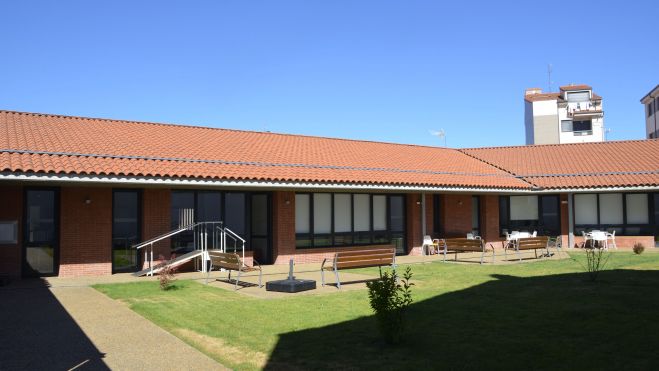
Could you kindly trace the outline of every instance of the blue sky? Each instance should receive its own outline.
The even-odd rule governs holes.
[[[429,145],[443,144],[428,131],[444,128],[450,148],[524,144],[523,95],[525,87],[547,87],[547,64],[552,63],[554,87],[570,83],[588,83],[604,98],[605,126],[611,129],[609,140],[644,138],[644,115],[639,99],[659,82],[659,41],[656,30],[658,8],[655,1],[619,2],[520,2],[361,1],[240,1],[1,1],[0,41],[0,109],[164,122]]]

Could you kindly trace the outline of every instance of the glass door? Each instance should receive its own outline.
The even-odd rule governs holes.
[[[112,240],[112,262],[113,272],[119,272],[134,271],[138,269],[139,265],[139,252],[131,247],[141,241],[141,231],[140,192],[137,190],[114,190],[113,195],[113,209]]]
[[[23,272],[24,276],[40,276],[57,275],[59,266],[58,233],[58,192],[54,189],[27,189],[25,193],[24,245]]]
[[[269,219],[269,198],[268,194],[252,194],[251,197],[251,227],[250,225],[251,237],[250,246],[256,260],[261,264],[272,264],[272,258],[269,235],[270,226]]]
[[[393,195],[389,197],[390,222],[391,243],[396,247],[396,254],[406,254],[406,230],[405,226],[406,222],[405,215],[406,211],[405,206],[405,198],[401,195]]]

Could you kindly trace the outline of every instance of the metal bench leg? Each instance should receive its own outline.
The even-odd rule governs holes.
[[[324,287],[325,285],[324,274],[324,270],[322,267],[320,272],[321,274],[321,286]]]
[[[378,266],[379,270],[380,280],[382,277],[382,275],[381,266]]]
[[[536,260],[538,257],[537,253],[537,249],[534,249],[535,256]]]
[[[504,246],[504,257],[505,261],[508,261],[507,256],[507,250],[508,250],[507,246]]]
[[[340,289],[341,287],[340,281],[339,278],[338,271],[335,267],[334,271],[336,280],[337,288]]]
[[[520,253],[519,249],[515,249],[515,250],[520,262],[522,261],[521,253]]]
[[[494,265],[495,261],[495,250],[493,245],[492,247],[492,262]]]
[[[443,262],[447,261],[446,260],[447,249],[445,247],[443,254]]]
[[[262,282],[262,270],[259,270],[259,288],[263,287]]]
[[[237,290],[239,281],[240,279],[241,274],[241,270],[238,270],[238,274],[235,285],[235,290]]]

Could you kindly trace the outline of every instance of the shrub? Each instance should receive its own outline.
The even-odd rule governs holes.
[[[588,274],[590,281],[595,281],[597,278],[601,270],[603,270],[611,255],[610,253],[605,253],[605,250],[601,248],[590,247],[585,249],[586,259],[586,264],[585,269]]]
[[[400,342],[404,329],[404,317],[406,310],[412,302],[411,288],[414,284],[409,282],[412,276],[411,268],[407,267],[403,275],[402,283],[399,283],[398,273],[394,270],[383,274],[381,279],[367,283],[370,305],[374,312],[381,332],[385,340],[389,344],[395,344]]]
[[[639,255],[643,253],[645,249],[644,245],[641,243],[638,242],[634,244],[633,249],[633,250],[635,254]]]
[[[163,290],[168,290],[172,287],[172,283],[176,280],[175,276],[177,269],[176,267],[166,266],[159,272],[158,278],[160,287]]]

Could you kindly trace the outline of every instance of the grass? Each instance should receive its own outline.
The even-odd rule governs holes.
[[[576,260],[546,261],[524,264],[487,266],[433,263],[413,265],[414,279],[413,295],[415,302],[407,313],[408,327],[404,343],[394,347],[385,345],[380,337],[364,289],[331,294],[294,296],[278,299],[259,299],[189,281],[177,281],[175,290],[161,291],[155,281],[94,286],[114,299],[124,301],[135,311],[227,366],[239,369],[280,369],[355,368],[416,369],[423,368],[473,369],[654,369],[658,368],[659,328],[659,254],[635,255],[631,252],[616,252],[596,282],[590,282],[583,272],[584,254],[574,253]],[[376,270],[363,270],[377,276]]]

